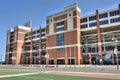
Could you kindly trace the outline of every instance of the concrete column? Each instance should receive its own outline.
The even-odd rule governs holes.
[[[65,48],[65,65],[69,64],[68,63],[68,59],[67,54],[68,51],[66,46]]]
[[[34,56],[34,64],[36,64],[36,56]]]
[[[49,49],[46,50],[47,52],[45,56],[46,60],[46,65],[50,64],[49,63],[49,55],[48,51]]]
[[[9,62],[9,54],[6,53],[5,56],[5,63],[8,64]]]
[[[82,41],[81,36],[81,32],[81,31],[79,30],[75,31],[75,33],[74,40],[75,38],[74,44],[81,44],[76,47],[76,51],[75,60],[76,58],[75,63],[77,65],[79,65],[83,63],[82,49]],[[78,16],[74,18],[73,19],[73,23],[74,29],[80,29],[80,12],[81,11],[77,10],[73,12],[73,16]]]
[[[50,50],[53,52],[51,53],[55,52],[54,57],[54,63],[56,66],[57,62],[57,51],[56,53],[55,49]]]
[[[32,34],[33,30],[31,30],[31,40],[30,51],[30,63],[31,65],[33,61],[32,56],[33,58],[32,53],[32,46],[33,48],[32,43]]]
[[[89,64],[92,64],[92,56],[90,52],[89,55]]]
[[[97,28],[98,40],[98,50],[99,58],[102,59],[102,47],[101,38],[100,29],[99,16],[99,12],[100,11],[96,10],[96,16]]]
[[[112,63],[114,66],[114,50],[112,53]]]
[[[41,63],[42,59],[41,58],[42,54],[41,47],[41,32],[42,30],[40,25],[40,29],[38,30],[40,30],[39,39],[39,62],[40,60],[39,65]]]
[[[26,58],[26,64],[28,64],[28,58]]]

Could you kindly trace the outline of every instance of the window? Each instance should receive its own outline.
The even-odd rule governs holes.
[[[57,64],[65,64],[65,60],[63,59],[57,59]]]
[[[119,10],[115,10],[117,11],[112,11],[110,12],[110,16],[114,16],[119,15]]]
[[[56,38],[57,42],[57,46],[61,46],[64,45],[64,33],[60,33],[62,34],[57,34],[56,36],[57,40]]]
[[[41,34],[41,37],[43,37],[47,34]]]
[[[87,22],[87,18],[83,18],[82,20],[81,18],[81,23]]]
[[[113,23],[120,22],[120,17],[116,18],[114,18],[110,19],[110,23]]]
[[[37,38],[39,38],[39,35],[37,35]]]
[[[32,33],[32,34],[36,34],[36,31],[35,31],[33,32]]]
[[[68,15],[71,16],[71,14]]]
[[[64,27],[59,27],[61,28],[56,28],[56,32],[63,31],[64,29]]]
[[[40,33],[40,30],[37,30],[37,33]]]
[[[102,20],[104,21],[100,21],[100,25],[108,24],[108,20]]]
[[[56,26],[64,25],[64,21],[60,21],[62,22],[58,22],[57,21]]]
[[[85,24],[81,25],[81,28],[87,28],[88,26],[88,24]]]
[[[96,25],[98,24],[95,22],[91,23],[90,22],[89,27],[97,26]]]
[[[100,14],[99,16],[100,20],[101,18],[105,18],[108,17],[108,13],[102,13],[104,14]]]
[[[35,39],[36,37],[37,36],[32,36],[32,39]]]
[[[45,32],[46,30],[44,27],[41,31],[41,32]]]
[[[52,23],[52,18],[51,21]]]
[[[39,38],[39,35],[35,35],[31,37],[33,38],[31,39]]]
[[[96,16],[90,16],[89,19],[89,21],[96,20]]]

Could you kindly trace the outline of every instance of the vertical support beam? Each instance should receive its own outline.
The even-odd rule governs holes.
[[[114,50],[112,53],[112,63],[114,66]]]
[[[90,52],[89,55],[89,64],[92,64],[92,56]]]
[[[32,57],[33,59],[32,50],[33,46],[32,45],[32,34],[33,30],[31,30],[31,41],[30,52],[30,63],[31,65],[33,61]]]
[[[54,64],[57,65],[57,53],[55,49],[51,49],[52,53],[55,52],[54,59]]]
[[[40,29],[38,30],[40,30],[39,37],[39,58],[38,56],[39,60],[38,63],[39,61],[39,65],[42,61],[41,57],[42,59],[42,52],[41,47],[42,49],[41,45],[42,47],[41,40],[41,33],[42,29],[40,25]]]
[[[67,32],[64,34],[65,38],[64,36],[65,44],[65,65],[69,64],[68,63],[68,46],[67,48],[68,42],[68,32]],[[64,29],[67,30],[67,20],[65,20],[64,23]]]
[[[96,15],[97,27],[98,40],[98,50],[99,58],[102,59],[102,47],[101,38],[100,29],[99,16],[99,12],[100,11],[96,10]]]
[[[79,44],[76,48],[76,55],[75,60],[76,58],[75,63],[77,65],[79,65],[83,63],[82,49],[82,45],[81,32],[79,29],[80,29],[80,10],[77,10],[73,12],[73,15],[77,17],[73,18],[73,24],[74,22],[73,26],[74,24],[74,29],[78,29],[75,33],[76,37],[74,36],[75,41],[74,44]]]
[[[36,64],[36,56],[34,56],[34,64]]]
[[[28,64],[28,56],[26,59],[26,64]]]

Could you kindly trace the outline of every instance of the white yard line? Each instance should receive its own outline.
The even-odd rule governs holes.
[[[25,74],[20,74],[8,75],[0,76],[0,78],[13,77],[19,76],[30,75],[37,74],[41,74],[39,73],[23,73]]]

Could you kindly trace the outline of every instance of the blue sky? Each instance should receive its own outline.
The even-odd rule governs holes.
[[[79,5],[79,8],[80,6],[82,13],[81,11],[81,15],[85,15],[87,14],[94,13],[96,9],[102,10],[111,9],[109,8],[114,8],[118,7],[118,4],[120,4],[120,0],[0,0],[0,39],[1,37],[0,42],[0,55],[3,55],[3,59],[4,61],[4,57],[6,48],[6,38],[7,30],[12,28],[17,25],[23,25],[26,21],[31,20],[32,20],[33,24],[33,28],[38,28],[40,26],[45,26],[46,24],[46,16],[48,16],[49,15],[60,11],[63,10],[64,6],[71,4],[77,1],[78,1]]]

